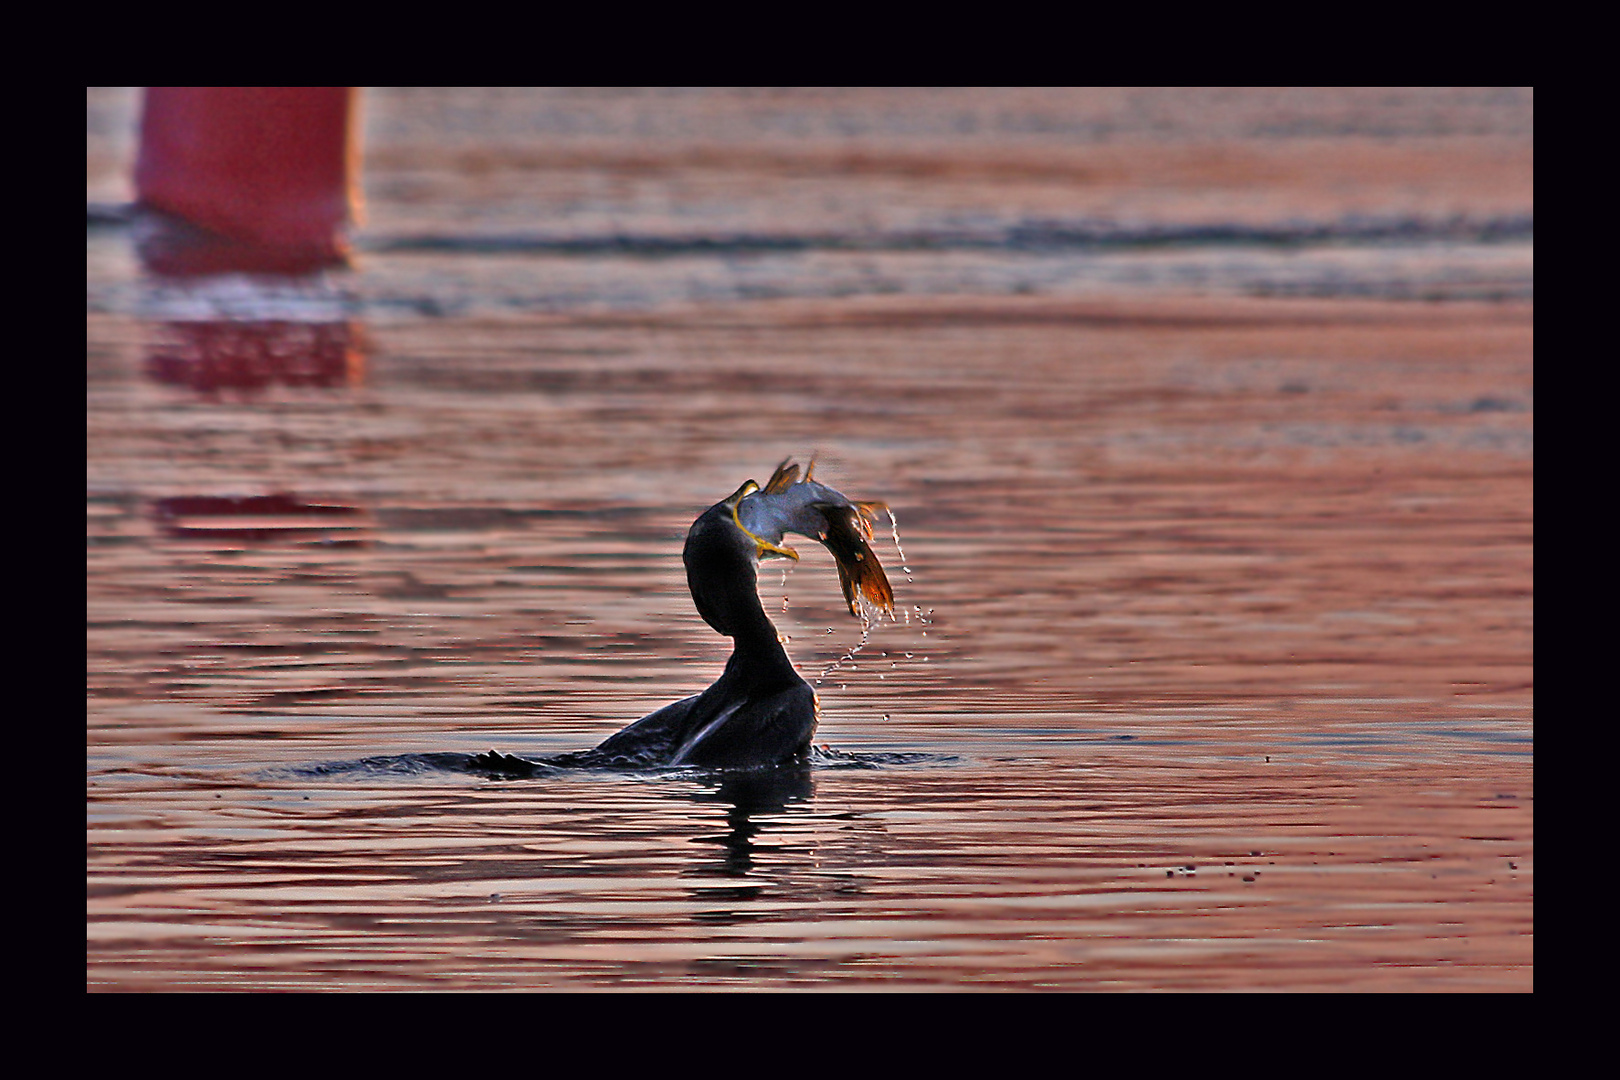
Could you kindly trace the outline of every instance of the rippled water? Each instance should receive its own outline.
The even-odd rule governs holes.
[[[1132,140],[1178,109],[1153,99],[1113,114],[1095,100],[888,98],[629,97],[372,95],[361,271],[275,299],[236,283],[181,297],[138,276],[122,229],[87,234],[87,985],[99,989],[736,987],[1530,989],[1533,963],[1533,321],[1531,240],[1527,101],[1312,99],[1291,112],[1257,94],[1202,113],[1220,153],[1186,133]],[[821,683],[823,752],[810,767],[757,775],[580,773],[498,782],[433,766],[432,754],[577,750],[714,678],[727,652],[688,600],[678,552],[693,516],[784,457],[817,453],[827,483],[895,506],[908,567],[880,544],[904,614]],[[826,552],[804,544],[801,564],[762,572],[761,591],[801,670],[812,680],[859,640]],[[1140,230],[1134,246],[906,248],[892,238],[1108,215]],[[1361,216],[1420,223],[1415,239],[1148,244],[1151,228],[1200,222],[1294,229]],[[115,160],[128,95],[90,95],[90,193],[117,199]],[[549,248],[534,236],[714,240],[673,254]],[[197,373],[220,333],[275,343],[243,361]],[[1109,114],[1117,139],[1036,121]],[[859,238],[759,252],[739,236]],[[1277,135],[1283,115],[1316,117],[1307,135]]]

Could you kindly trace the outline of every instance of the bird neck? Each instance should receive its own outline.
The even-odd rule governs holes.
[[[787,655],[775,626],[766,614],[755,589],[749,589],[738,598],[739,602],[731,613],[733,652],[729,667],[741,665],[759,681],[797,681],[799,677]]]

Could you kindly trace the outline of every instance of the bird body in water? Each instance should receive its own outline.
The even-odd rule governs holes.
[[[814,461],[801,481],[798,466],[784,460],[763,489],[752,480],[696,518],[688,533],[683,553],[689,589],[699,613],[714,630],[733,639],[733,651],[721,676],[706,691],[663,707],[617,733],[592,750],[551,758],[551,764],[590,767],[700,766],[714,768],[760,767],[793,761],[808,755],[820,708],[816,694],[794,668],[757,594],[757,572],[761,558],[799,558],[793,549],[782,544],[785,533],[794,532],[821,541],[833,553],[850,613],[865,620],[881,613],[893,615],[893,592],[870,545],[873,516],[882,503],[857,503],[811,478]]]

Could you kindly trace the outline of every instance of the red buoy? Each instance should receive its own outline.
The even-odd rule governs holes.
[[[347,263],[348,249],[345,227],[358,215],[357,91],[349,87],[148,87],[145,92],[135,184],[143,221],[136,242],[149,270],[175,275],[252,271],[298,274]]]

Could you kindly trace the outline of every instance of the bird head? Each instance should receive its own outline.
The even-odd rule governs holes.
[[[752,479],[698,517],[689,531],[683,555],[690,590],[700,614],[719,633],[735,637],[743,615],[757,605],[757,564],[764,558],[799,558],[797,551],[781,542],[788,531],[808,536],[824,544],[835,558],[843,594],[852,614],[861,617],[893,613],[893,593],[884,571],[870,545],[875,515],[885,504],[854,501],[811,478],[814,461],[801,481],[799,466],[784,460],[763,489]]]
[[[781,544],[785,532],[794,532],[816,539],[832,553],[839,572],[841,587],[852,614],[861,617],[864,613],[893,615],[893,593],[885,573],[870,545],[877,511],[887,509],[882,502],[858,502],[813,479],[814,460],[799,480],[800,468],[789,459],[780,464],[764,488],[745,493],[737,499],[735,511],[738,527],[755,540],[760,559],[775,556],[798,558],[796,551]]]

